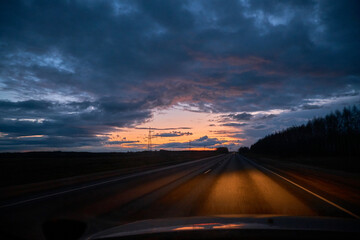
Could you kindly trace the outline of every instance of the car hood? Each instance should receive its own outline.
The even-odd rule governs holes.
[[[125,224],[102,231],[86,238],[87,239],[98,239],[116,237],[134,236],[144,234],[160,233],[182,231],[222,230],[229,230],[233,229],[244,230],[250,229],[273,230],[306,230],[344,232],[360,232],[360,220],[356,219],[350,219],[323,217],[299,217],[289,216],[267,215],[255,216],[249,215],[243,216],[245,215],[228,215],[224,216],[191,217],[181,218],[153,219],[143,220]]]

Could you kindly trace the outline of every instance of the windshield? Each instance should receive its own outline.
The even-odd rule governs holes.
[[[359,219],[360,213],[360,164],[360,86],[359,3],[355,1],[170,1],[85,0],[81,1],[32,1],[21,0],[0,2],[0,222],[3,236],[25,239],[46,239],[48,223],[63,219],[85,224],[83,234],[90,236],[113,227],[141,220],[201,217],[237,217],[237,222],[230,226],[244,226],[238,218],[257,218],[268,216]],[[179,229],[188,229],[183,221]],[[222,223],[216,222],[218,228],[223,227]],[[297,222],[297,227],[308,227]]]

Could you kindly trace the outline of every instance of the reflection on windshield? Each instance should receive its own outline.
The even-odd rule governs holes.
[[[246,224],[240,223],[237,224],[233,223],[229,224],[211,223],[208,223],[204,224],[195,224],[191,226],[178,227],[173,229],[173,231],[178,231],[195,230],[199,230],[204,229],[202,230],[209,229],[230,229],[241,228],[245,226],[246,226]]]

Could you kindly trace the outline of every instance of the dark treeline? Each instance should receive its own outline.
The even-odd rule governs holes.
[[[229,153],[229,151],[227,147],[218,147],[217,149],[216,147],[216,152],[221,153]]]
[[[355,106],[352,107],[345,108],[341,111],[337,111],[321,118],[315,118],[300,126],[295,126],[269,135],[259,140],[250,147],[250,152],[255,153],[288,157],[308,156],[315,157],[336,157],[344,161],[336,163],[344,165],[358,167],[360,160],[360,109]]]

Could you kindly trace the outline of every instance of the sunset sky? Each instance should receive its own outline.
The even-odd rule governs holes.
[[[294,125],[301,124],[316,116],[321,116],[343,107],[360,103],[360,1],[281,1],[211,0],[207,1],[183,0],[146,1],[88,0],[66,1],[4,0],[0,5],[0,151],[60,150],[65,151],[138,151],[147,149],[149,128],[151,132],[153,150],[212,149],[223,145],[235,151],[241,146],[249,146],[265,135]]]

